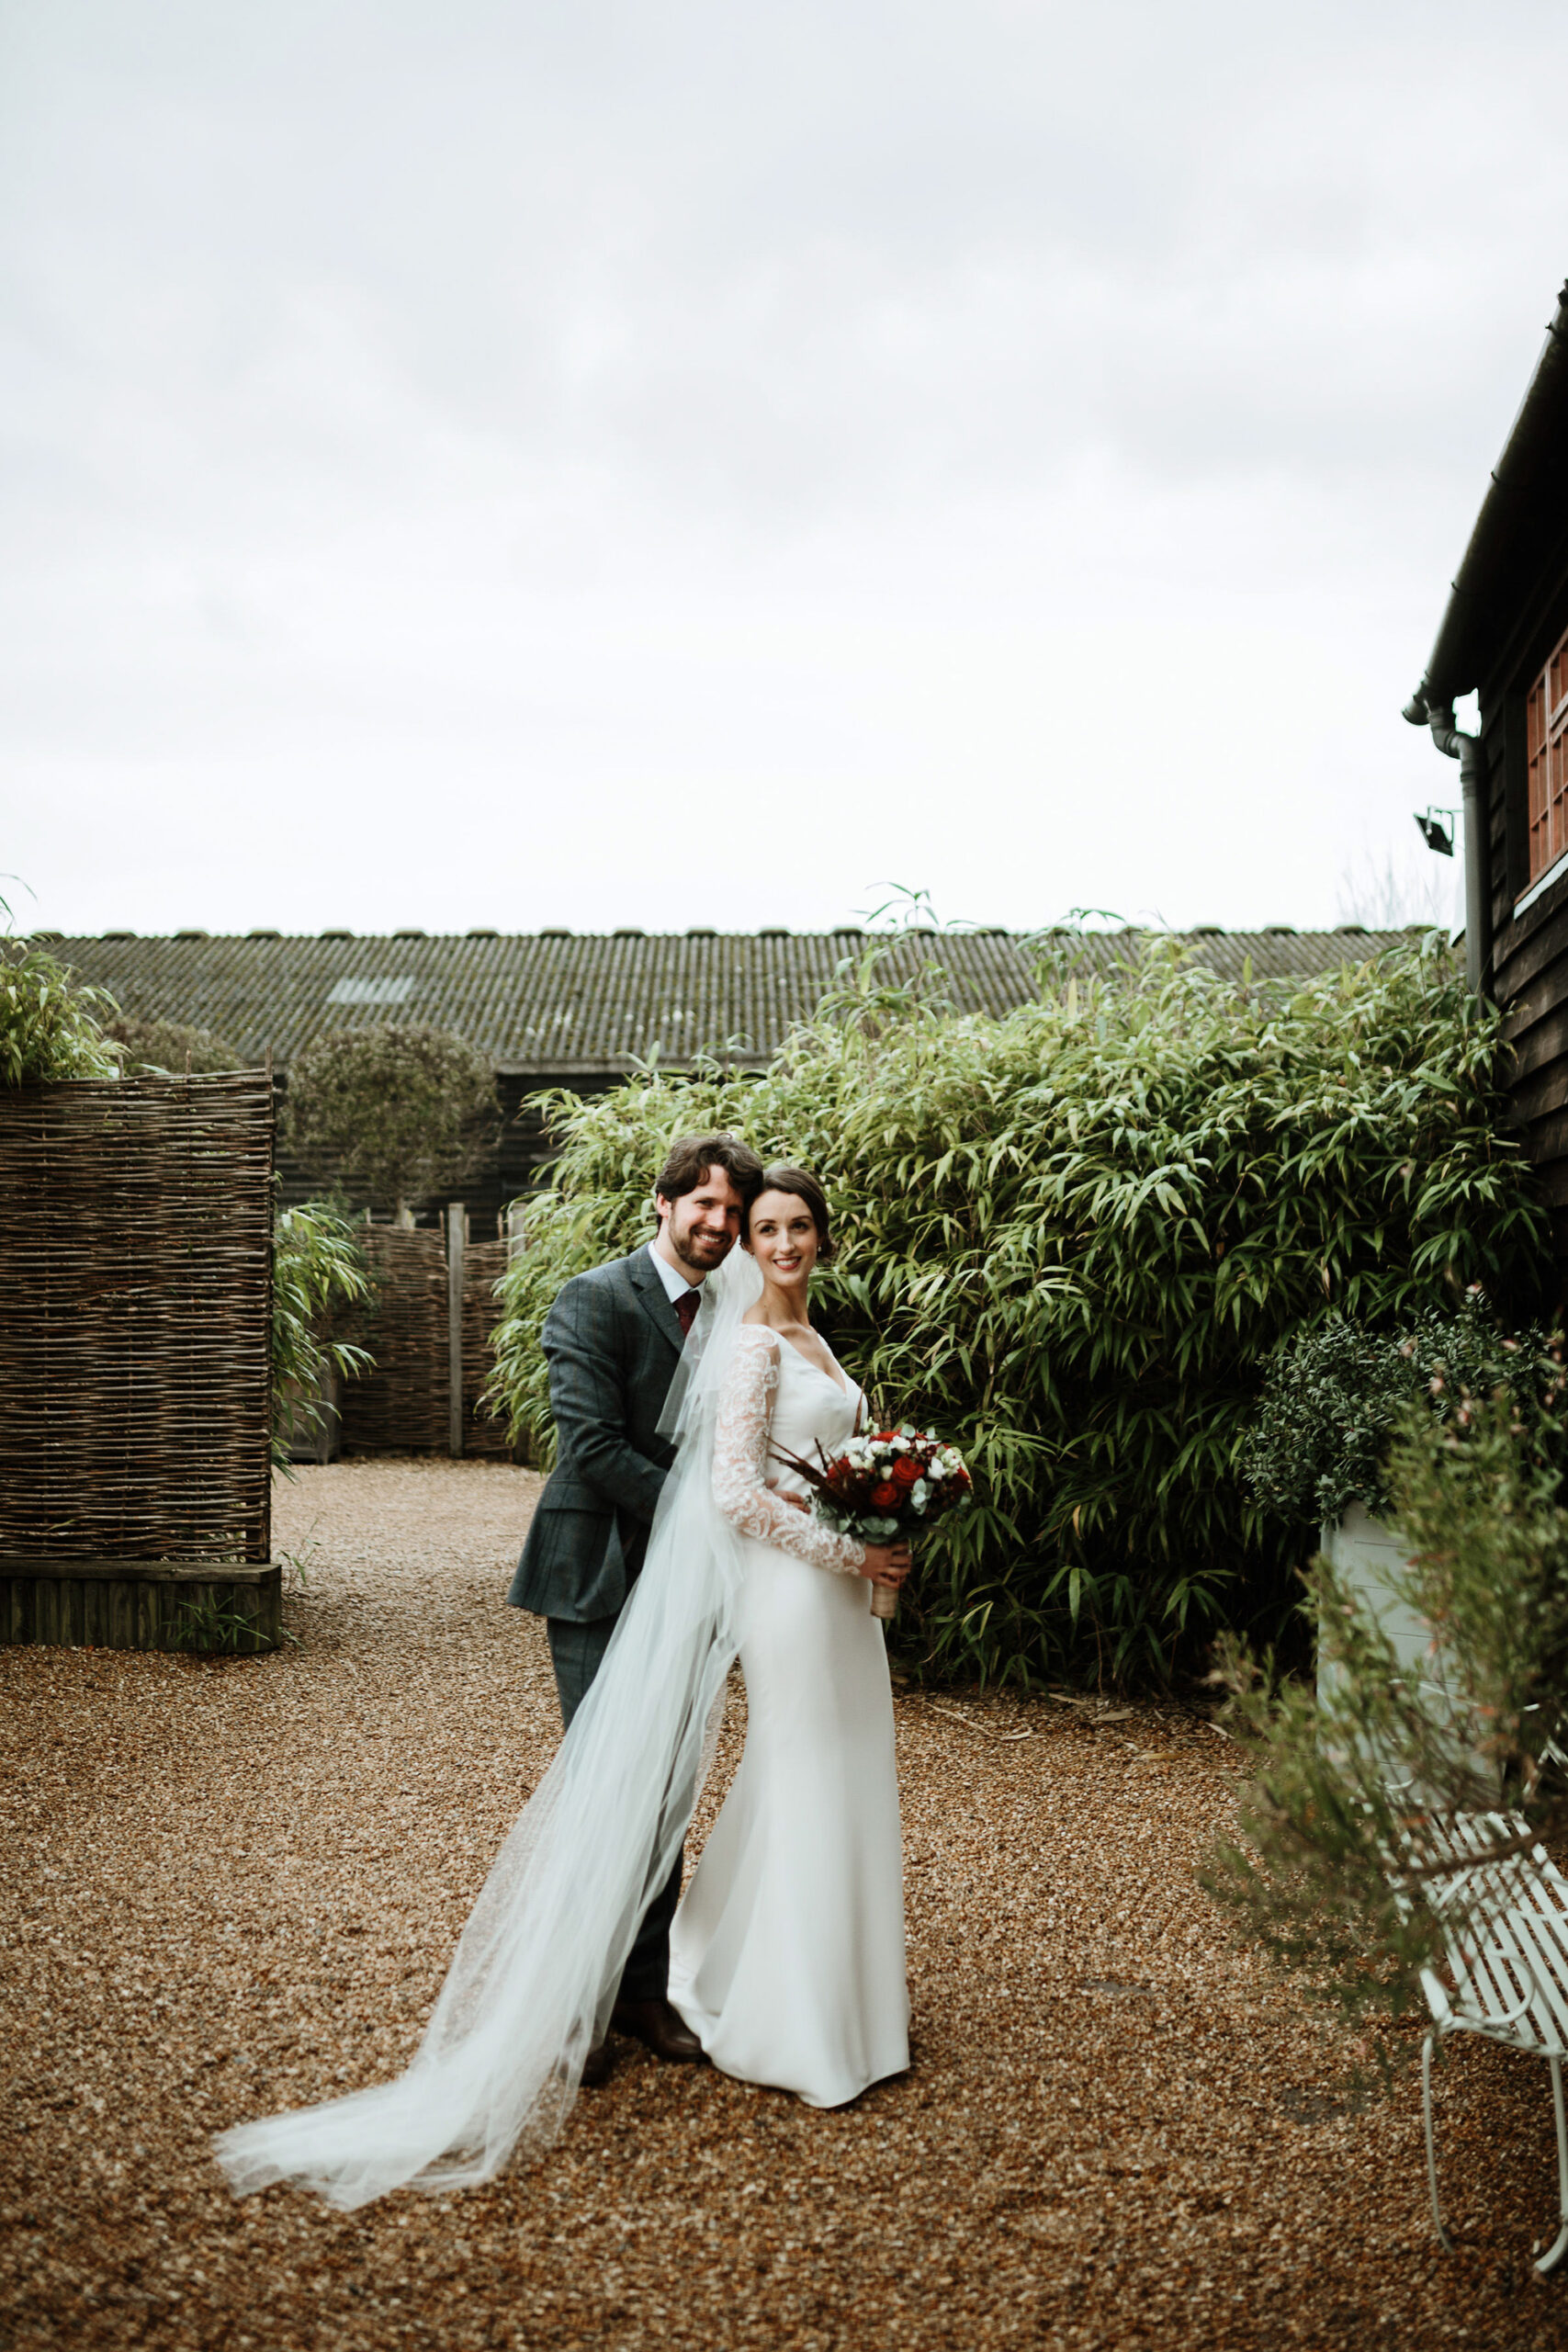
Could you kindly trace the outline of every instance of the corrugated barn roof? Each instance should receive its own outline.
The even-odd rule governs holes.
[[[456,1029],[490,1054],[500,1072],[565,1077],[611,1074],[653,1051],[678,1067],[702,1052],[727,1049],[742,1061],[763,1059],[817,1007],[841,961],[867,946],[864,933],[574,934],[541,934],[244,936],[107,934],[51,940],[53,950],[85,979],[108,990],[129,1015],[177,1021],[214,1031],[251,1064],[268,1053],[282,1069],[321,1030],[397,1020]],[[1002,932],[900,934],[893,944],[889,977],[908,978],[922,962],[941,965],[959,1010],[1004,1013],[1034,994],[1032,943]],[[1247,958],[1258,979],[1309,976],[1380,953],[1410,934],[1345,926],[1330,932],[1203,930],[1179,935],[1201,961],[1225,978],[1240,978]],[[1127,953],[1137,933],[1060,934],[1077,963],[1101,970]]]

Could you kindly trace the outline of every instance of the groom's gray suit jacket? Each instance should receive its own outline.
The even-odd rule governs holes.
[[[674,1452],[657,1429],[682,1346],[682,1324],[645,1249],[570,1280],[546,1317],[543,1336],[558,1441],[558,1462],[541,1496],[507,1598],[510,1603],[554,1618],[585,1623],[616,1613],[641,1566],[652,1518]]]

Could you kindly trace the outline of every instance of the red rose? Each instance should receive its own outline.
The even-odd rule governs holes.
[[[886,1511],[896,1508],[900,1498],[898,1487],[890,1483],[885,1483],[873,1488],[871,1498],[873,1504],[879,1511]]]
[[[918,1482],[922,1474],[920,1464],[914,1456],[906,1454],[897,1460],[890,1474],[892,1480],[897,1485],[907,1489]]]

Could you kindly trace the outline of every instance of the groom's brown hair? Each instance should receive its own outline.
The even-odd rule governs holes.
[[[739,1137],[728,1130],[682,1136],[671,1145],[654,1187],[655,1194],[671,1202],[689,1193],[701,1185],[710,1168],[720,1167],[741,1195],[746,1211],[761,1186],[763,1171],[761,1159]]]

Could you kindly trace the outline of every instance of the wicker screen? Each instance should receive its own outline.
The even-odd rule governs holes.
[[[208,1077],[67,1082],[0,1093],[0,1555],[268,1560],[273,1114],[270,1079],[259,1072]]]
[[[357,1229],[369,1261],[374,1286],[373,1303],[344,1330],[374,1356],[371,1374],[344,1383],[342,1393],[341,1448],[346,1453],[449,1452],[449,1294],[445,1237],[439,1228],[367,1226]],[[473,1455],[509,1458],[505,1422],[491,1419],[479,1407],[493,1360],[489,1340],[502,1310],[492,1290],[505,1265],[506,1244],[469,1244],[465,1253],[463,1315],[464,1451]]]
[[[369,1261],[374,1288],[372,1304],[346,1334],[367,1348],[375,1361],[370,1376],[345,1382],[342,1397],[342,1443],[344,1453],[448,1452],[448,1328],[447,1277],[444,1238],[439,1229],[368,1226],[357,1229]]]

